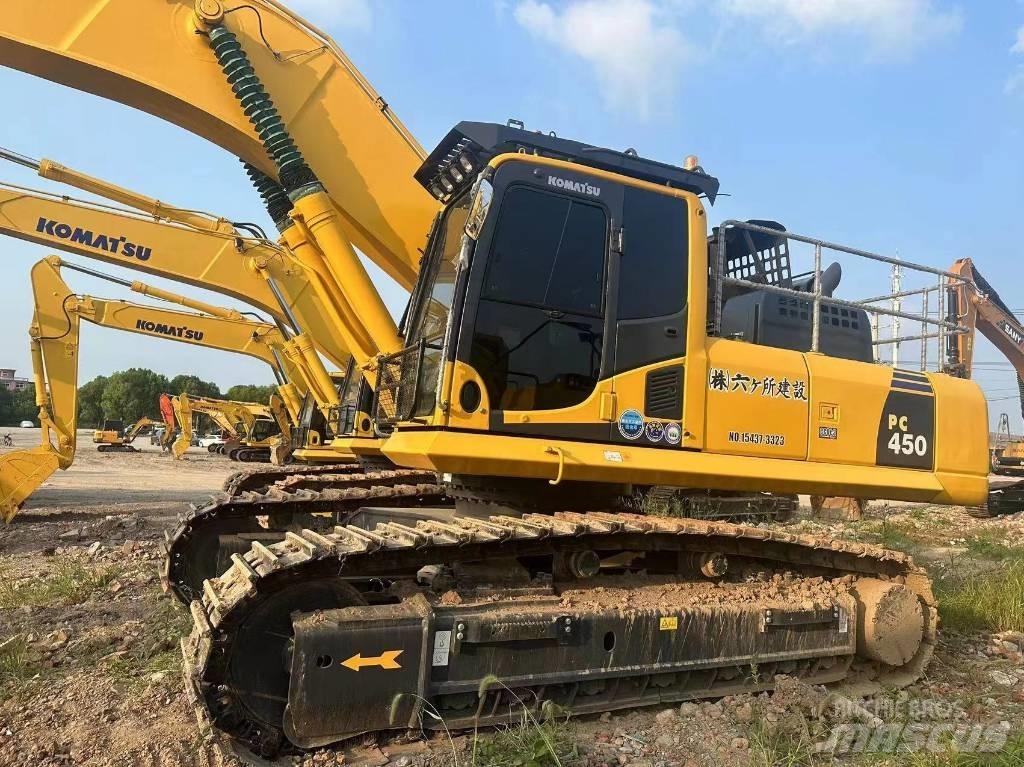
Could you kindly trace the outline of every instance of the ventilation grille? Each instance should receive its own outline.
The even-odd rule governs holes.
[[[681,386],[684,368],[680,365],[661,369],[647,373],[646,379],[645,402],[645,415],[650,418],[657,418],[677,420],[682,419],[682,390]]]

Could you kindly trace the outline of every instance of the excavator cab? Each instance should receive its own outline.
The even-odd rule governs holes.
[[[94,432],[92,441],[96,444],[114,444],[120,441],[124,432],[124,424],[122,420],[118,419],[106,419],[102,423]]]

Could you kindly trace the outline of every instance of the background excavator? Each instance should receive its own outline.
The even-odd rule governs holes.
[[[305,384],[312,402],[306,413],[338,414],[338,380],[325,368],[324,359],[344,372],[351,361],[331,319],[333,311],[320,300],[316,273],[307,270],[285,247],[265,239],[258,227],[239,223],[237,228],[222,218],[172,206],[84,174],[48,160],[39,161],[1,150],[0,157],[33,168],[42,176],[100,196],[124,208],[0,183],[0,233],[67,252],[201,287],[249,303],[256,311],[270,316],[284,337],[281,352]],[[322,455],[322,440],[316,439],[309,459],[320,462],[330,458],[352,461],[352,454]],[[99,236],[101,232],[119,233],[114,246],[109,236]],[[130,244],[132,256],[124,259],[125,246]],[[298,445],[300,459],[306,445]]]
[[[42,430],[41,446],[12,452],[0,457],[0,514],[6,522],[13,518],[20,506],[55,470],[68,468],[74,459],[77,442],[77,389],[79,342],[79,324],[83,320],[103,327],[252,356],[270,364],[283,385],[296,373],[273,348],[284,341],[274,325],[248,319],[233,310],[227,310],[136,282],[125,285],[135,291],[194,309],[195,313],[76,294],[62,278],[61,268],[78,271],[124,284],[121,280],[65,262],[53,255],[34,265],[31,275],[35,306],[30,332],[36,396]],[[305,391],[294,384],[279,387],[288,396],[301,400]]]
[[[973,372],[975,348],[975,336],[978,331],[999,350],[1016,372],[1020,396],[1021,412],[1024,417],[1024,328],[1011,310],[977,268],[972,259],[959,259],[950,270],[962,276],[964,280],[950,289],[949,312],[957,314],[966,328],[966,332],[948,337],[946,371],[953,375],[969,378]],[[1024,510],[1024,482],[1001,479],[993,481],[993,489],[987,505],[973,509],[979,515],[994,515],[1016,513]],[[995,473],[1019,477],[1024,471],[1024,441],[1008,439],[992,455],[992,468]]]
[[[139,452],[132,445],[135,439],[143,433],[147,428],[164,425],[163,421],[146,417],[142,417],[126,428],[121,420],[105,420],[101,426],[93,432],[93,443],[96,444],[98,452]]]
[[[184,645],[188,688],[202,720],[261,753],[310,748],[367,732],[416,727],[468,727],[504,722],[548,700],[575,714],[768,689],[778,673],[836,686],[857,678],[860,690],[906,685],[921,675],[936,644],[936,607],[926,575],[903,554],[861,544],[801,538],[782,531],[630,513],[634,488],[659,485],[739,492],[811,493],[978,505],[988,494],[987,406],[976,384],[947,375],[896,370],[876,363],[866,309],[837,295],[836,273],[820,262],[826,249],[888,263],[894,260],[787,232],[774,221],[707,223],[719,183],[694,161],[679,167],[512,126],[461,122],[418,164],[408,138],[327,37],[273,0],[234,3],[142,0],[15,0],[0,21],[0,62],[138,107],[212,140],[249,162],[290,253],[318,276],[356,370],[374,393],[369,425],[396,471],[366,471],[333,480],[330,490],[308,495],[277,486],[273,498],[220,500],[187,516],[173,541],[259,514],[287,513],[301,528],[231,555],[227,572],[196,587],[181,575],[188,558],[172,547],[164,577],[190,603],[195,629]],[[388,314],[353,245],[412,292],[400,329]],[[813,268],[799,275],[788,249],[797,242],[814,248]],[[127,28],[143,58],[108,44]],[[706,600],[709,578],[728,592],[723,604]],[[343,524],[324,528],[312,515],[324,512]],[[958,276],[903,263],[946,282]],[[421,263],[416,251],[433,216]],[[963,329],[941,317],[939,333]]]
[[[1004,475],[1019,476],[1024,473],[1024,440],[1014,436],[1011,429],[1009,414],[1002,412],[997,430],[997,440],[992,452],[992,468],[994,473]]]
[[[182,457],[192,442],[193,432],[193,414],[201,413],[212,417],[221,416],[214,421],[222,428],[227,424],[231,433],[222,448],[212,452],[228,454],[231,459],[246,462],[269,461],[271,452],[287,443],[290,436],[290,428],[279,400],[271,404],[233,401],[207,397],[197,397],[184,393],[174,398],[176,415],[181,432],[172,445],[172,452],[176,458]]]

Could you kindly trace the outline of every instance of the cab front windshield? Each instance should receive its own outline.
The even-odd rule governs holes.
[[[464,231],[472,199],[472,195],[467,193],[450,205],[443,215],[443,219],[435,229],[429,252],[430,256],[425,266],[424,282],[418,293],[418,301],[406,337],[407,345],[424,342],[424,352],[419,371],[414,415],[427,415],[433,409],[438,374],[441,363],[442,343],[454,297],[458,264]]]

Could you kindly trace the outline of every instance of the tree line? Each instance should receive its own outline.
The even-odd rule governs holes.
[[[145,368],[132,368],[105,376],[98,376],[78,388],[78,423],[80,428],[93,428],[107,419],[119,419],[129,424],[144,416],[160,418],[158,400],[161,393],[192,395],[240,401],[267,403],[275,387],[264,385],[236,385],[222,392],[216,384],[189,374],[180,374],[169,379],[165,376]],[[0,389],[0,423],[9,426],[17,426],[22,420],[29,420],[38,426],[38,409],[33,388],[15,392]]]

